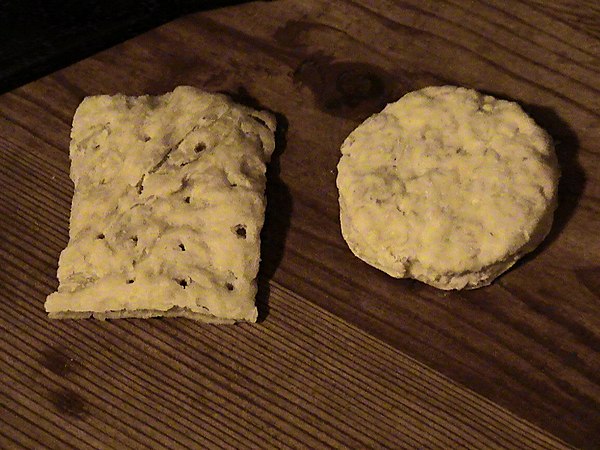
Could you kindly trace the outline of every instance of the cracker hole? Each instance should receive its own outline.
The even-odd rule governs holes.
[[[125,282],[128,284],[133,284],[135,280],[133,279],[129,279]]]
[[[241,224],[239,224],[234,227],[234,230],[238,237],[242,239],[246,239],[247,232],[245,226]]]
[[[130,238],[132,242],[136,245],[137,245],[138,241],[138,236],[133,236]]]
[[[234,289],[234,287],[232,283],[227,282],[225,285],[226,289],[229,291],[233,291]]]
[[[102,233],[101,233],[97,235],[97,239],[105,239],[105,235]]]
[[[143,137],[143,141],[146,142],[150,141],[151,139],[151,137],[146,135],[146,136]]]
[[[206,150],[207,147],[205,143],[201,142],[197,144],[196,145],[194,148],[194,152],[196,153],[200,153],[205,150]]]
[[[190,204],[191,202],[191,198],[190,196],[186,196],[184,199],[184,201],[185,203]]]
[[[182,242],[181,244],[180,242],[179,247],[181,250],[182,251],[186,251],[185,245]]]
[[[185,289],[189,284],[187,280],[183,279],[181,280],[179,280],[178,283],[181,287]]]

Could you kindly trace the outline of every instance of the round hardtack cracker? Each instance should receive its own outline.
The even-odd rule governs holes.
[[[515,103],[496,99],[465,88],[445,86],[427,88],[407,94],[368,119],[351,133],[342,145],[337,177],[342,234],[354,254],[371,265],[395,277],[416,279],[442,289],[474,288],[487,285],[516,262],[519,258],[539,245],[550,229],[555,208],[559,170],[551,138]]]

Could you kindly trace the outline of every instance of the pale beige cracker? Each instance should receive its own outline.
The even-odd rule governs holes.
[[[60,256],[58,274],[60,284],[57,292],[48,296],[45,307],[51,318],[181,316],[216,322],[255,321],[257,317],[255,302],[260,255],[260,236],[265,210],[266,165],[274,149],[275,120],[272,114],[237,105],[224,95],[207,93],[191,87],[180,87],[162,96],[127,97],[123,95],[87,97],[79,106],[74,117],[70,144],[71,174],[74,186],[68,245]]]
[[[342,233],[352,251],[361,259],[395,277],[417,279],[441,289],[476,288],[490,283],[526,253],[537,247],[550,230],[556,205],[559,171],[552,139],[516,103],[497,99],[466,88],[442,86],[427,88],[410,93],[371,117],[350,134],[342,146],[337,178]]]

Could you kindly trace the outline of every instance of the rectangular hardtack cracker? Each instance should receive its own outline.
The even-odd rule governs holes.
[[[59,290],[47,298],[45,308],[51,318],[182,316],[207,321],[255,321],[258,315],[255,305],[256,281],[260,258],[260,236],[265,210],[266,165],[274,149],[275,118],[270,114],[238,105],[223,95],[206,93],[191,87],[180,87],[162,96],[129,97],[121,95],[88,97],[81,103],[74,116],[70,147],[71,175],[75,188],[71,211],[69,244],[60,255],[58,274]]]

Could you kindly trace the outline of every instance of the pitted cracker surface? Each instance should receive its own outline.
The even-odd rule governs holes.
[[[265,203],[266,165],[274,148],[274,119],[270,114],[237,105],[224,96],[206,93],[192,87],[180,87],[171,93],[160,96],[127,97],[122,95],[88,97],[80,105],[74,117],[70,150],[72,178],[75,190],[72,204],[69,244],[60,257],[58,275],[60,283],[58,292],[49,296],[45,306],[51,317],[145,317],[157,315],[178,315],[206,320],[256,320],[255,298],[260,246],[260,233],[264,218]]]
[[[537,246],[549,230],[556,201],[558,169],[551,138],[516,103],[496,99],[465,88],[444,86],[427,88],[410,93],[367,120],[348,136],[341,149],[337,183],[340,195],[342,234],[355,254],[369,263],[395,277],[412,277],[441,288],[454,289],[484,286],[515,262],[521,255]]]

